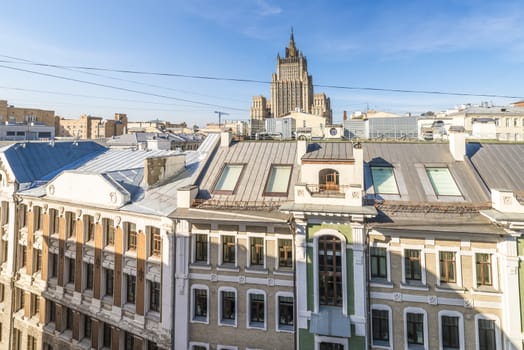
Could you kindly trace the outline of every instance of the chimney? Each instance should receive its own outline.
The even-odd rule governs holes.
[[[449,129],[449,142],[450,152],[456,161],[463,161],[466,154],[466,142],[465,137],[466,139],[465,131],[464,127],[460,126],[451,126]]]
[[[145,158],[144,163],[144,180],[147,187],[153,186],[159,183],[167,181],[167,180],[176,176],[185,170],[185,154],[179,154],[167,156]]]
[[[347,111],[344,110],[343,113],[343,121],[346,121],[347,119]]]
[[[232,136],[230,132],[221,132],[221,142],[220,146],[223,147],[229,147],[231,142]]]
[[[298,140],[297,143],[297,164],[302,164],[301,162],[301,158],[306,154],[307,150],[307,141],[305,140]]]
[[[198,193],[198,187],[193,185],[190,185],[179,188],[177,191],[177,208],[191,208],[191,206]]]

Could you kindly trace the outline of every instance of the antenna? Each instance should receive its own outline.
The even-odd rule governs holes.
[[[221,116],[224,115],[229,115],[229,113],[227,113],[219,111],[214,111],[214,113],[218,114],[219,120],[219,130],[221,126]]]

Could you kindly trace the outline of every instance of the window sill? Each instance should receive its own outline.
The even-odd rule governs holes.
[[[247,326],[248,329],[256,329],[265,331],[266,329],[267,331],[266,326],[264,322],[250,322]]]
[[[135,258],[137,257],[137,253],[136,250],[127,250],[124,254],[125,257],[131,258]]]
[[[274,275],[287,276],[293,276],[294,273],[293,272],[291,269],[287,270],[281,269],[277,269],[279,270],[274,270],[273,273]]]
[[[160,312],[156,311],[148,311],[146,315],[146,318],[150,320],[152,320],[158,322],[160,321]]]
[[[372,347],[374,348],[385,349],[392,349],[392,346],[388,344],[372,343]]]
[[[209,321],[207,317],[200,317],[196,316],[198,317],[194,317],[191,319],[191,323],[210,324],[209,323]]]
[[[394,284],[393,283],[386,280],[379,280],[375,279],[370,281],[370,287],[387,288],[393,288],[394,286]]]
[[[457,285],[449,284],[442,284],[436,286],[435,290],[439,292],[456,293],[463,293],[467,290],[466,289]]]
[[[417,290],[422,291],[429,291],[429,286],[421,283],[422,282],[418,283],[410,282],[412,283],[407,282],[409,283],[401,283],[400,286],[401,289]]]
[[[262,267],[246,267],[245,270],[246,273],[262,274],[266,274],[266,276],[269,272],[268,269],[261,266]]]
[[[152,255],[147,258],[147,262],[150,263],[160,264],[161,262],[161,257],[157,255]]]
[[[225,265],[221,265],[217,267],[217,271],[224,271],[235,272],[239,272],[240,270],[241,269],[237,266],[232,265],[234,264],[229,264]]]
[[[221,320],[218,325],[220,326],[235,327],[235,328],[237,327],[236,322],[236,320]]]
[[[502,294],[502,292],[501,291],[490,286],[480,286],[472,289],[473,293],[478,294]]]
[[[278,326],[276,330],[277,332],[294,333],[294,327],[290,325],[291,326],[287,326],[281,325],[282,326]]]
[[[210,265],[206,263],[202,263],[197,262],[190,264],[190,268],[196,269],[207,270],[211,270],[211,265]]]

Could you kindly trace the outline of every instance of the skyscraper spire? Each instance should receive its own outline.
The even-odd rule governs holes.
[[[286,57],[297,57],[297,50],[295,45],[294,38],[293,27],[291,27],[291,32],[289,44],[287,48],[286,49]]]

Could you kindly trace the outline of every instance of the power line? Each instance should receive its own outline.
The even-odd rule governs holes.
[[[203,75],[193,75],[173,73],[131,70],[127,70],[111,68],[83,66],[61,65],[42,63],[26,63],[28,64],[47,67],[60,68],[77,69],[91,71],[102,71],[118,73],[142,75],[161,76],[184,78],[235,82],[246,83],[267,84],[271,84],[271,81],[266,81],[251,79],[228,77],[222,77]],[[516,96],[492,94],[474,93],[431,90],[397,89],[373,87],[334,85],[313,84],[315,87],[331,89],[353,90],[368,91],[401,93],[420,94],[461,96],[495,98],[516,99],[520,99],[524,97],[520,96]],[[7,57],[13,59],[19,59],[11,56],[0,55],[0,57]],[[0,61],[6,63],[18,63],[9,61]]]

